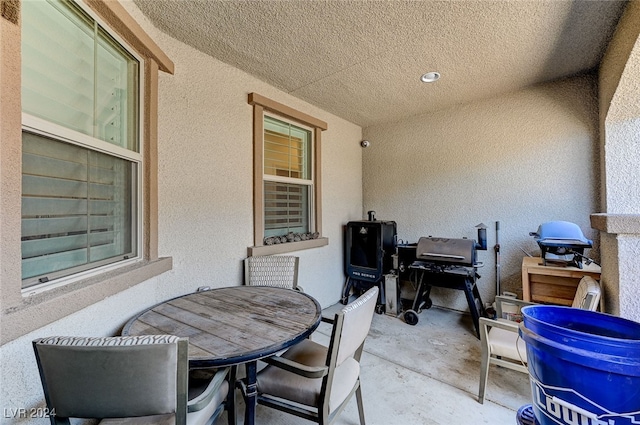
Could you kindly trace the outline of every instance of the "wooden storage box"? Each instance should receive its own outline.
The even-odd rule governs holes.
[[[574,267],[543,266],[541,257],[524,257],[522,266],[523,299],[526,301],[564,305],[570,306],[573,301],[578,283],[583,276],[589,276],[599,281],[601,271],[600,267],[594,264],[584,265],[582,269]]]

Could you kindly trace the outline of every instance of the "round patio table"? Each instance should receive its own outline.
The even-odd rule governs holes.
[[[191,368],[207,368],[245,365],[247,380],[245,399],[245,424],[254,424],[257,399],[256,370],[257,361],[289,347],[308,337],[318,326],[321,320],[321,309],[319,303],[309,295],[296,290],[265,286],[238,286],[219,288],[193,293],[174,298],[151,307],[132,318],[123,328],[122,335],[142,335],[167,334],[189,338],[189,363]],[[235,368],[232,368],[232,381],[235,376]]]

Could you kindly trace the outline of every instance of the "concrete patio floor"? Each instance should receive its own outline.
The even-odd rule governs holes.
[[[385,315],[374,315],[372,326],[366,342],[361,364],[361,376],[366,422],[370,425],[407,425],[430,424],[447,425],[484,424],[507,425],[516,424],[516,411],[520,406],[531,403],[528,376],[519,372],[491,366],[485,401],[483,405],[477,402],[480,362],[480,342],[476,337],[470,316],[459,312],[434,307],[419,314],[419,322],[414,326],[407,325],[401,318]],[[303,419],[258,405],[256,417],[256,424],[290,425],[312,423]],[[355,396],[340,417],[336,420],[335,425],[359,425]],[[328,341],[331,327],[323,322],[313,336],[314,340],[324,343]],[[336,305],[325,310],[323,314],[329,316],[342,305]],[[227,418],[225,413],[217,420],[216,425],[227,424]],[[245,407],[240,404],[238,413],[241,417]]]

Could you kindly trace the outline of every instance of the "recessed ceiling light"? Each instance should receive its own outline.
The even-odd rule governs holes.
[[[440,78],[440,74],[437,72],[430,72],[423,74],[420,78],[421,81],[425,83],[435,82],[436,81]]]

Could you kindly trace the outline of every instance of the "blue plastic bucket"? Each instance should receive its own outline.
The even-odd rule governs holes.
[[[615,425],[640,424],[640,323],[635,322],[607,314],[557,306],[537,305],[522,308],[523,322],[520,327],[520,334],[526,343],[534,414],[538,423],[542,425]]]

